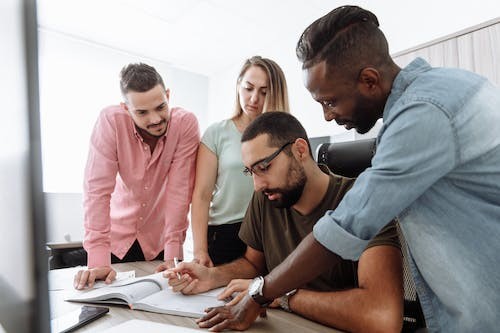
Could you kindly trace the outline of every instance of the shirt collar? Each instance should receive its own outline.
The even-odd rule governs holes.
[[[417,77],[420,74],[431,69],[431,67],[423,58],[418,57],[409,64],[398,73],[393,82],[391,92],[386,102],[383,114],[383,119],[387,119],[390,111],[395,103],[399,99],[406,89]]]

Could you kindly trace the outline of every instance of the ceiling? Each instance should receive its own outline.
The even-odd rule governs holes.
[[[254,54],[268,55],[280,49],[294,57],[294,46],[303,29],[317,18],[344,3],[339,1],[317,0],[254,0],[250,1],[232,0],[38,0],[38,12],[40,29],[116,49],[139,56],[162,61],[183,69],[210,76]],[[397,52],[500,16],[500,5],[497,1],[483,0],[480,6],[471,7],[466,3],[453,0],[441,1],[422,0],[417,2],[397,1],[393,0],[381,1],[351,1],[373,11],[378,17],[391,46],[391,52]]]

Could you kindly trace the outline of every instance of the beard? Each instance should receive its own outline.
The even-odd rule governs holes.
[[[365,134],[366,133],[375,126],[375,124],[382,114],[384,105],[380,105],[379,102],[368,98],[362,95],[357,92],[355,98],[356,96],[356,103],[354,107],[354,113],[352,117],[352,122],[357,132],[361,134]]]
[[[166,123],[166,119],[163,119],[157,124],[158,126],[165,125],[165,127],[161,133],[156,133],[155,134],[154,129],[156,126],[150,125],[147,126],[148,132],[148,134],[154,137],[159,138],[163,136],[166,132],[167,128]],[[153,131],[153,133],[150,132]]]
[[[296,204],[302,195],[307,179],[303,167],[296,161],[292,157],[292,164],[290,168],[287,173],[287,179],[291,181],[283,188],[267,189],[263,192],[268,193],[277,193],[281,194],[281,198],[274,200],[270,200],[271,205],[276,208],[289,208]]]
[[[136,123],[135,128],[144,139],[151,138],[160,138],[165,135],[167,131],[167,127],[165,124],[164,130],[160,133],[155,133],[154,130],[154,126],[150,125],[149,125],[144,128],[139,127]],[[162,119],[158,124],[158,125],[162,125],[167,123],[167,119]]]

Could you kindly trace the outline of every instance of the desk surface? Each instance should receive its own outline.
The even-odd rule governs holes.
[[[193,328],[198,328],[195,319],[177,316],[160,314],[134,310],[119,306],[107,305],[110,309],[110,313],[76,331],[79,332],[97,332],[112,327],[130,319],[139,319]],[[296,315],[277,309],[269,309],[267,318],[259,318],[251,327],[247,332],[275,332],[280,333],[301,332],[305,333],[320,332],[334,333],[339,331],[308,320]],[[83,305],[79,303],[64,302],[64,299],[73,292],[72,285],[75,268],[69,268],[67,269],[51,270],[49,273],[49,291],[51,307],[51,319],[58,317],[77,309]],[[133,263],[116,264],[112,266],[119,272],[134,270],[138,277],[153,273],[155,268],[160,262],[135,262]]]
[[[64,249],[68,249],[79,248],[83,246],[83,245],[82,241],[75,241],[71,242],[50,242],[46,243],[47,247],[48,247],[53,250]]]

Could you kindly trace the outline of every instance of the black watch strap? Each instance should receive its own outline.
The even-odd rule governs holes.
[[[252,299],[262,307],[266,307],[272,302],[264,297],[265,296],[260,295],[256,294],[258,295],[252,295]]]

